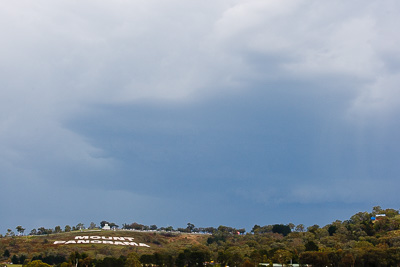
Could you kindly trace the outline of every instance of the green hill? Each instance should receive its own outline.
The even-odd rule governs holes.
[[[35,236],[23,236],[5,237],[0,239],[0,248],[3,250],[7,248],[11,254],[23,254],[30,258],[36,254],[61,254],[68,255],[74,251],[84,252],[94,257],[115,256],[126,255],[133,251],[139,254],[153,254],[151,253],[167,250],[179,250],[196,245],[205,245],[209,235],[199,234],[179,233],[157,232],[142,232],[125,230],[109,231],[77,231],[65,233]]]
[[[243,230],[225,226],[206,228],[213,234],[200,234],[179,232],[119,230],[115,231],[77,231],[46,235],[12,236],[0,238],[0,250],[4,262],[11,260],[15,263],[38,260],[63,267],[75,266],[77,262],[82,266],[114,266],[139,266],[141,261],[142,266],[166,266],[189,267],[208,264],[217,264],[221,266],[256,266],[260,263],[276,263],[285,264],[289,262],[308,264],[315,266],[400,266],[400,214],[398,210],[374,207],[372,212],[358,212],[345,221],[337,220],[325,226],[314,225],[307,227],[301,224],[296,226],[292,224],[256,225],[247,233]]]

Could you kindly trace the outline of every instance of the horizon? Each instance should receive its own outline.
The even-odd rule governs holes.
[[[164,228],[172,227],[172,231],[176,231],[180,232],[180,229],[188,229],[190,223],[194,228],[198,230],[211,227],[211,228],[218,229],[218,227],[223,226],[230,227],[237,230],[245,229],[245,233],[252,233],[252,229],[257,225],[262,227],[265,226],[281,225],[290,226],[291,222],[287,223],[261,224],[255,224],[250,228],[240,227],[233,227],[229,225],[208,226],[202,225],[197,225],[190,222],[186,223],[186,228],[183,225],[182,227],[171,225],[144,224],[137,221],[131,222],[117,223],[115,222],[102,220],[99,224],[92,221],[88,224],[80,222],[76,224],[69,224],[55,225],[53,229],[53,227],[47,227],[41,226],[30,229],[31,231],[43,227],[47,229],[55,230],[56,227],[60,227],[61,232],[66,232],[65,228],[69,225],[70,229],[68,232],[78,231],[82,232],[107,230],[112,231],[118,230],[131,231],[129,230],[138,231],[170,231]],[[394,210],[399,212],[400,211],[395,209],[389,208],[383,208],[380,206],[376,206],[372,208],[371,212],[365,211],[360,211],[351,215],[354,215],[366,212],[371,215],[376,214],[376,217],[380,216],[384,216],[386,210]],[[31,235],[28,230],[28,228],[24,228],[24,226],[20,224],[13,229],[8,227],[16,236],[24,236]],[[299,225],[303,225],[306,230],[309,227],[317,225],[321,228],[331,225],[336,222],[340,221],[342,222],[351,220],[350,216],[349,218],[343,220],[337,219],[331,222],[324,225],[320,225],[315,223],[308,225],[300,224],[293,224],[295,228]],[[125,228],[124,224],[125,225],[129,226],[133,224],[137,224],[147,227],[155,226],[158,228],[154,230],[148,229],[143,229],[139,230],[135,229]],[[115,225],[117,228],[106,229],[100,225],[104,222],[106,226],[107,225]],[[24,230],[22,234],[16,234],[14,230],[21,226]],[[95,228],[90,228],[93,222]],[[52,232],[52,234],[56,234],[60,232]],[[77,229],[79,224],[81,228]],[[201,231],[197,232],[192,233],[200,233]]]

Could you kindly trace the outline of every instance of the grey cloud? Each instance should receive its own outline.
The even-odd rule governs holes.
[[[301,210],[308,207],[320,211],[324,203],[338,214],[337,206],[348,198],[348,210],[357,209],[373,189],[375,179],[380,179],[385,186],[396,185],[398,144],[396,120],[398,112],[398,49],[396,2],[367,1],[324,3],[317,1],[155,1],[43,1],[36,2],[25,1],[0,3],[0,32],[3,37],[0,46],[0,146],[1,187],[8,193],[2,195],[2,211],[41,205],[53,210],[59,206],[73,214],[71,207],[83,202],[96,209],[106,194],[115,199],[114,203],[147,201],[149,206],[133,206],[132,211],[138,210],[145,220],[158,219],[145,211],[164,202],[169,223],[185,220],[185,215],[205,223],[246,223],[239,218],[249,218],[253,221],[268,220],[264,211],[274,212],[283,220],[290,215],[278,212],[285,209],[301,217]],[[180,215],[173,212],[176,206],[189,209],[191,203],[205,203],[216,207],[213,211],[197,204],[198,214],[212,214],[213,219],[188,212]],[[368,181],[349,199],[349,191],[339,189],[348,180],[353,188],[364,180]],[[381,201],[388,204],[399,204],[380,191],[367,202]],[[17,215],[1,225],[23,224],[26,217]],[[109,205],[96,219],[108,214],[118,217],[118,210]],[[13,193],[27,195],[19,201],[7,204]],[[81,212],[63,217],[55,211],[62,219],[87,217]],[[32,221],[40,223],[40,217],[31,212]],[[75,192],[80,194],[76,201],[67,197]],[[280,196],[288,192],[293,196],[284,199]],[[309,190],[327,193],[310,194]]]

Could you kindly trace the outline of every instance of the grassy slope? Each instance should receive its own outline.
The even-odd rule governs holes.
[[[208,235],[183,234],[173,233],[174,234],[152,232],[118,231],[84,232],[73,232],[47,235],[43,236],[32,236],[10,237],[0,239],[0,249],[1,255],[6,248],[10,251],[11,255],[17,254],[18,255],[25,254],[30,258],[35,255],[42,254],[42,255],[61,254],[66,256],[75,251],[88,253],[93,258],[101,258],[107,256],[115,256],[126,255],[133,251],[137,252],[139,255],[144,254],[151,254],[158,251],[171,250],[178,252],[182,249],[195,245],[205,245]],[[113,236],[124,237],[133,237],[135,242],[139,243],[144,243],[150,246],[150,248],[145,247],[123,246],[107,244],[83,244],[55,245],[53,241],[63,241],[74,240],[75,236],[81,235],[90,236],[102,236],[109,237]]]

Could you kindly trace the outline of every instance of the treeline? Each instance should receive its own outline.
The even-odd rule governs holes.
[[[92,230],[97,229],[101,229],[107,224],[111,229],[115,230],[119,229],[126,230],[149,231],[177,232],[180,233],[195,233],[212,234],[218,232],[220,227],[226,228],[229,232],[237,234],[243,234],[247,231],[243,228],[239,229],[225,226],[220,226],[219,228],[211,227],[195,227],[195,225],[191,223],[188,223],[186,228],[178,228],[174,229],[172,226],[164,227],[158,227],[155,225],[147,225],[141,224],[136,222],[129,224],[124,223],[121,228],[116,224],[112,222],[102,221],[99,226],[92,222],[89,227],[86,228],[83,223],[79,223],[75,226],[66,225],[63,229],[61,226],[56,226],[54,229],[50,228],[40,227],[36,229],[31,230],[28,235],[47,235],[73,231],[86,230],[86,229]],[[18,235],[25,235],[25,229],[21,226],[17,226],[16,229],[18,234],[17,235],[12,229],[8,229],[5,235],[0,235],[0,237],[12,237]]]
[[[79,223],[75,226],[66,225],[63,229],[61,226],[57,226],[53,229],[54,228],[49,228],[41,227],[32,229],[29,233],[29,235],[47,235],[57,233],[68,232],[80,230],[86,229],[85,228],[83,223]],[[25,235],[25,231],[26,229],[21,226],[17,226],[16,229],[18,234],[17,235]],[[11,229],[7,229],[7,233],[4,236],[7,237],[12,237],[16,235],[15,232]],[[89,226],[89,229],[94,229],[96,228],[95,224],[93,223],[95,227],[91,228]],[[0,238],[3,237],[3,235],[0,235]]]
[[[221,228],[224,228],[224,231],[227,231],[233,234],[243,234],[247,231],[244,228],[240,229],[236,229],[231,227],[223,226],[219,226],[218,228],[212,227],[195,227],[195,225],[191,223],[187,223],[187,227],[185,228],[179,228],[175,229],[171,226],[158,228],[156,225],[152,225],[148,226],[141,224],[134,222],[136,223],[128,224],[123,224],[122,230],[123,229],[130,230],[155,231],[177,232],[184,233],[197,233],[212,234],[217,232],[221,230]]]
[[[95,259],[91,258],[88,254],[84,253],[75,252],[67,256],[58,254],[56,255],[44,255],[40,254],[35,256],[28,260],[25,255],[18,256],[17,254],[12,257],[12,264],[23,264],[23,266],[32,267],[40,267],[53,266],[64,267],[81,266],[90,267],[94,266],[99,267],[119,267],[132,266],[137,267],[142,266],[140,262],[139,257],[136,253],[132,252],[127,256],[121,256],[117,258],[113,257],[106,257],[102,259]]]
[[[120,229],[125,230],[150,231],[176,232],[181,233],[197,233],[210,234],[214,233],[219,229],[212,227],[195,227],[195,225],[191,223],[187,223],[187,228],[178,228],[174,229],[172,226],[162,227],[158,227],[155,225],[146,225],[135,222],[130,224],[124,223],[121,228],[116,223],[112,222],[105,221],[101,221],[99,227],[92,221],[87,229],[83,223],[79,223],[75,226],[66,225],[63,229],[61,226],[56,226],[54,229],[52,228],[39,227],[31,230],[28,235],[47,235],[60,233],[67,232],[83,230],[89,229],[90,230],[101,229],[107,224],[112,230],[116,230]],[[17,234],[11,229],[7,229],[7,232],[4,236],[0,234],[0,238],[5,237],[12,237],[18,235],[25,235],[25,231],[26,229],[21,226],[16,226]],[[230,228],[231,232],[243,234],[246,232],[244,228],[240,229]]]
[[[180,267],[189,266],[203,266],[210,262],[211,256],[210,252],[205,248],[200,247],[198,248],[187,249],[177,254],[162,253],[156,252],[153,254],[145,254],[140,256],[136,253],[132,252],[126,256],[113,257],[109,256],[102,259],[97,259],[91,258],[88,254],[84,253],[75,252],[67,256],[58,254],[56,255],[37,255],[28,260],[26,255],[13,255],[11,259],[13,264],[22,264],[25,266],[30,266],[32,262],[37,266],[57,266],[62,267],[81,266],[92,267],[90,266],[103,267],[119,267],[132,266],[137,267],[141,266],[145,267],[156,266]]]

